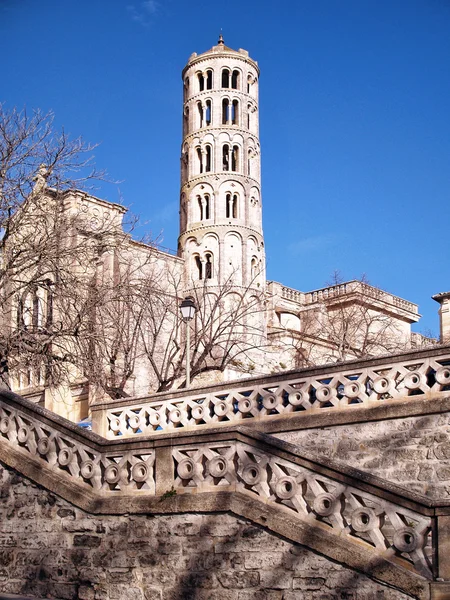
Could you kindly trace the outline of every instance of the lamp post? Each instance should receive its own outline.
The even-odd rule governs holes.
[[[191,321],[195,315],[196,310],[196,306],[194,300],[192,296],[187,296],[182,302],[180,306],[181,315],[186,324],[186,388],[190,387],[190,330],[189,321]]]

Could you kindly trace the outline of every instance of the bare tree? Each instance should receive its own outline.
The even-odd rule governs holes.
[[[401,351],[409,347],[410,342],[409,329],[405,327],[406,323],[392,313],[391,295],[371,285],[365,276],[358,280],[344,282],[339,272],[335,272],[325,288],[311,294],[309,300],[299,313],[301,329],[283,336],[283,342],[296,367],[309,366],[322,363],[348,360],[354,358],[362,358]]]
[[[64,132],[55,133],[53,129],[53,116],[36,111],[30,115],[23,111],[8,111],[0,104],[0,225],[2,235],[0,241],[1,262],[0,275],[0,362],[3,384],[10,386],[10,373],[30,378],[42,379],[49,383],[56,383],[73,363],[73,346],[67,340],[76,336],[83,309],[67,310],[72,298],[80,296],[75,292],[90,276],[98,256],[112,241],[111,234],[117,235],[117,226],[99,222],[95,232],[88,219],[71,200],[71,191],[103,176],[92,163],[92,146],[85,144],[81,138],[71,140]]]
[[[233,274],[221,285],[214,285],[207,279],[201,284],[193,286],[188,292],[193,298],[197,309],[193,323],[182,324],[180,317],[179,307],[183,296],[180,280],[172,277],[172,291],[156,290],[153,280],[150,286],[153,293],[151,301],[143,312],[142,331],[144,351],[156,379],[158,392],[169,389],[175,385],[184,385],[186,352],[185,341],[186,326],[191,327],[190,355],[191,377],[198,379],[202,374],[214,372],[220,373],[230,368],[242,372],[251,373],[255,366],[257,352],[262,350],[266,344],[263,321],[265,308],[264,295],[252,287],[237,289],[233,282]]]

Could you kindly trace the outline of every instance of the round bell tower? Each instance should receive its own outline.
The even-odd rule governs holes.
[[[257,63],[250,58],[247,51],[240,49],[236,51],[226,46],[221,35],[218,44],[203,54],[192,54],[182,74],[184,87],[183,118],[183,138],[181,156],[181,181],[179,255],[185,259],[185,285],[187,289],[211,279],[211,286],[218,286],[232,283],[234,288],[265,290],[265,255],[262,228],[258,102],[259,69]]]

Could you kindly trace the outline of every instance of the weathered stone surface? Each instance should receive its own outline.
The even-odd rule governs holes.
[[[323,427],[319,430],[304,430],[276,433],[275,437],[294,443],[307,450],[368,472],[403,486],[408,490],[418,492],[434,498],[448,498],[450,494],[450,412],[419,417],[408,417],[389,420]]]
[[[244,520],[228,514],[167,515],[122,517],[103,515],[90,515],[53,496],[50,502],[48,493],[5,467],[0,477],[1,489],[8,490],[0,500],[0,514],[12,513],[10,517],[0,522],[0,527],[8,532],[0,535],[0,593],[30,595],[65,600],[242,600],[271,600],[355,598],[359,600],[405,600],[410,597],[378,583],[319,555],[301,545],[292,543]],[[17,506],[27,506],[30,510],[18,517]]]

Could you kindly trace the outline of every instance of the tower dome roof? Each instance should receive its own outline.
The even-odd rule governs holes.
[[[218,40],[217,45],[202,53],[198,54],[195,52],[190,56],[186,66],[183,72],[183,76],[186,69],[193,64],[206,58],[216,56],[222,54],[229,55],[233,55],[238,58],[251,62],[259,73],[258,63],[249,57],[248,51],[241,48],[235,50],[225,45],[224,39],[222,33],[221,33]]]

